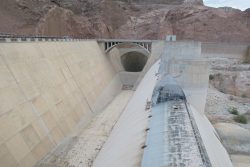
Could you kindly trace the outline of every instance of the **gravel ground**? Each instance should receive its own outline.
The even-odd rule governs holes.
[[[117,95],[109,105],[100,113],[94,117],[87,127],[83,129],[83,130],[79,135],[74,137],[66,142],[61,144],[57,149],[50,154],[45,157],[38,166],[41,167],[87,167],[92,166],[93,162],[103,145],[106,141],[113,128],[133,94],[133,91],[127,90]]]
[[[238,97],[222,93],[217,90],[210,85],[209,89],[208,90],[207,101],[206,105],[205,112],[207,116],[210,120],[212,123],[225,122],[233,123],[234,122],[233,119],[234,115],[230,114],[228,111],[228,110],[230,107],[234,107],[238,110],[239,114],[244,114],[250,111],[250,99]]]

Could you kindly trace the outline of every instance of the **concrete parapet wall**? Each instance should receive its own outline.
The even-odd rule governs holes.
[[[242,59],[246,55],[248,46],[247,44],[241,44],[223,43],[202,43],[202,50],[201,50],[203,57],[212,58],[225,58],[238,59]]]
[[[79,125],[85,126],[95,113],[101,111],[105,105],[111,101],[116,94],[120,91],[122,86],[119,77],[99,47],[96,41],[85,41],[83,42],[37,42],[31,43],[27,42],[15,43],[0,43],[0,142],[0,152],[1,166],[10,167],[18,166],[26,167],[33,166],[45,155],[65,139],[76,133]]]
[[[165,53],[167,56],[167,57],[183,59],[191,59],[200,58],[201,56],[201,43],[199,42],[191,41],[188,41],[184,42],[166,42]]]
[[[217,133],[212,125],[209,121],[204,114],[202,114],[198,111],[192,106],[190,104],[190,111],[191,111],[198,129],[207,153],[210,161],[212,165],[212,167],[233,167],[232,163],[228,154],[226,150],[221,143]]]

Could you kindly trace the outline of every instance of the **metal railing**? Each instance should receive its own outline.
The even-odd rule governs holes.
[[[90,40],[94,40],[92,39],[87,39],[80,36],[50,36],[32,35],[28,35],[10,34],[6,34],[0,33],[0,42],[38,42],[55,41],[75,41]]]
[[[0,33],[0,42],[27,42],[46,41],[83,41],[96,40],[99,42],[117,42],[115,41],[124,42],[132,42],[130,41],[137,42],[143,42],[150,43],[155,40],[146,40],[128,39],[117,39],[93,38],[86,38],[86,36],[77,35],[63,36],[55,36],[37,35],[24,35],[16,34]]]

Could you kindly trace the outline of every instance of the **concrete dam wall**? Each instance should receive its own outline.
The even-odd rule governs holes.
[[[92,166],[97,167],[122,166],[120,167],[149,166],[202,166],[220,167],[225,166],[232,167],[232,164],[226,151],[215,134],[215,131],[203,112],[206,101],[208,82],[209,68],[207,58],[202,55],[200,42],[177,42],[153,41],[152,46],[152,52],[147,63],[139,77],[137,89],[117,122],[110,135],[97,156]],[[171,103],[168,110],[165,106],[155,110],[153,105],[149,105],[153,108],[148,107],[147,103],[153,103],[152,94],[155,87],[166,75],[171,75],[179,86],[181,87],[186,96],[187,104],[188,107],[184,113],[189,115],[186,120],[191,123],[190,130],[193,134],[190,138],[185,135],[181,137],[181,132],[173,132],[174,135],[171,138],[171,130],[187,129],[188,123],[181,128],[182,124],[172,120],[177,120],[187,122],[181,118],[176,109],[173,113],[179,115],[175,118],[166,114],[170,114],[173,107]],[[186,147],[189,143],[191,147],[186,149],[187,153],[185,156],[185,149],[179,143],[183,143]],[[180,140],[187,139],[185,142],[181,142],[177,139],[170,139],[174,136],[178,136]],[[197,144],[198,149],[192,151],[195,146],[190,142],[192,141]],[[190,159],[190,163],[195,158],[194,164],[188,164],[186,159]],[[200,156],[202,162],[199,162],[194,155]],[[170,147],[174,147],[178,145],[179,149],[170,149]],[[171,119],[174,124],[175,128],[171,128]],[[174,156],[174,150],[178,151],[178,155]],[[167,96],[169,96],[169,91],[165,91]],[[166,113],[162,115],[158,114],[161,112]],[[165,82],[169,83],[170,79]],[[169,122],[165,121],[170,118]],[[188,157],[191,153],[192,157]]]
[[[226,48],[232,48],[225,45],[225,51],[221,51],[216,45],[209,45],[193,41],[184,42],[151,41],[73,40],[67,39],[63,41],[24,41],[20,41],[4,40],[0,45],[0,166],[9,167],[28,167],[35,166],[39,167],[64,166],[92,166],[101,167],[120,166],[128,167],[141,166],[144,155],[147,150],[154,149],[154,145],[148,140],[150,126],[150,122],[156,118],[154,114],[157,108],[152,107],[152,94],[157,84],[168,75],[172,76],[185,95],[186,108],[174,109],[172,101],[161,107],[159,109],[166,117],[169,122],[164,122],[164,126],[172,125],[170,119],[175,113],[184,115],[179,119],[189,123],[190,137],[197,147],[202,146],[203,151],[193,150],[203,160],[206,156],[206,161],[214,167],[232,166],[228,154],[216,136],[215,131],[203,112],[206,101],[209,71],[209,64],[208,59],[217,54],[222,57],[230,51]],[[231,56],[242,55],[245,51],[246,47],[242,46]],[[173,147],[172,143],[165,142],[165,146]],[[149,160],[146,155],[146,165],[150,165]],[[176,127],[180,130],[182,125],[178,123]],[[184,144],[194,145],[187,140]],[[167,78],[166,83],[171,83]],[[167,157],[170,163],[171,157]],[[185,157],[180,159],[185,161]],[[172,140],[171,136],[167,139]]]
[[[1,166],[32,166],[65,139],[78,132],[78,126],[82,127],[88,123],[94,115],[103,109],[121,89],[122,85],[116,73],[110,63],[101,50],[96,41],[84,41],[82,42],[35,42],[31,43],[27,42],[17,43],[0,43],[0,130],[0,158]]]

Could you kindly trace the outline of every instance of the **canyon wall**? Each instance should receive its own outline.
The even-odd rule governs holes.
[[[241,11],[233,8],[213,8],[202,5],[202,0],[157,0],[153,1],[131,0],[121,0],[117,1],[105,0],[45,0],[41,1],[25,0],[14,1],[2,0],[0,8],[0,33],[6,33],[22,35],[36,35],[59,36],[66,36],[97,39],[95,38],[140,39],[165,39],[166,35],[177,35],[177,40],[195,40],[205,42],[250,42],[250,10]]]

